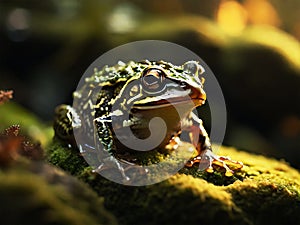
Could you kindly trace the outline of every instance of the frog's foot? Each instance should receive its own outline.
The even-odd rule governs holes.
[[[189,160],[186,164],[187,167],[192,167],[195,163],[199,163],[199,169],[201,170],[205,170],[211,174],[214,170],[213,165],[220,167],[225,169],[225,176],[229,177],[233,175],[235,170],[241,169],[243,166],[242,162],[234,161],[229,158],[230,157],[219,156],[215,155],[211,150],[205,150],[199,155]]]
[[[136,164],[122,159],[118,159],[113,156],[108,156],[110,157],[105,158],[101,164],[95,169],[94,168],[93,172],[101,173],[101,171],[108,170],[112,170],[117,169],[126,183],[129,182],[133,181],[135,176],[141,176],[146,175],[149,171],[141,166],[137,166]],[[130,177],[126,175],[131,175]]]
[[[94,172],[101,173],[101,171],[106,170],[113,169],[117,168],[120,173],[122,177],[125,181],[129,181],[130,179],[125,173],[125,169],[121,164],[115,157],[111,156],[105,158],[97,168],[92,171]]]

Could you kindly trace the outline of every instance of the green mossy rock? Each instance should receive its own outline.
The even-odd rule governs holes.
[[[17,162],[12,166],[0,169],[0,206],[1,224],[17,225],[22,224],[52,224],[70,225],[95,224],[117,224],[111,213],[105,210],[103,204],[103,199],[98,197],[96,193],[89,189],[87,185],[81,182],[77,179],[54,167],[41,162],[32,162],[22,159],[21,162]]]
[[[243,152],[230,148],[221,147],[218,155],[228,155],[235,160],[242,161],[244,165],[243,169],[236,173],[231,177],[224,176],[224,172],[220,169],[211,174],[199,171],[195,168],[183,168],[179,173],[164,181],[153,185],[137,187],[117,184],[110,181],[93,172],[80,155],[74,150],[62,147],[59,142],[54,142],[48,150],[48,158],[50,162],[68,171],[90,185],[99,195],[104,197],[106,207],[117,217],[120,224],[232,224],[300,224],[300,175],[298,171],[288,166],[285,162]]]

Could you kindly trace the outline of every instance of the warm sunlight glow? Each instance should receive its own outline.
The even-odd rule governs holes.
[[[272,5],[266,0],[246,0],[244,4],[244,6],[248,13],[248,17],[250,22],[254,24],[263,24],[275,26],[279,26],[280,24],[280,20],[278,15],[276,11]]]
[[[217,14],[217,21],[218,23],[224,31],[231,35],[238,35],[242,32],[246,25],[247,21],[247,13],[245,10],[242,5],[235,1],[223,1],[220,5]]]
[[[296,38],[298,38],[299,41],[300,39],[300,21],[298,22],[294,25],[293,31],[293,35],[294,34]]]

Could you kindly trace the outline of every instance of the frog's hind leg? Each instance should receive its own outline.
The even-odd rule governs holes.
[[[71,106],[67,105],[60,105],[55,108],[54,122],[53,126],[54,128],[55,134],[55,138],[57,138],[68,143],[70,143],[75,146],[76,144],[73,133],[73,129],[81,126],[81,121],[78,115],[74,109]]]

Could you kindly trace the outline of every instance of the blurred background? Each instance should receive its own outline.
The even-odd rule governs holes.
[[[153,0],[149,1],[99,0],[0,0],[0,89],[14,89],[14,102],[37,115],[45,123],[51,124],[55,107],[62,103],[72,104],[72,93],[85,70],[101,54],[117,46],[136,40],[155,39],[173,42],[188,48],[202,58],[215,74],[223,90],[228,112],[228,124],[224,144],[286,160],[299,169],[300,164],[300,0],[239,0],[204,0],[200,1],[186,0]],[[203,117],[207,116],[209,109],[207,105],[203,109]],[[0,126],[4,118],[0,111]]]

